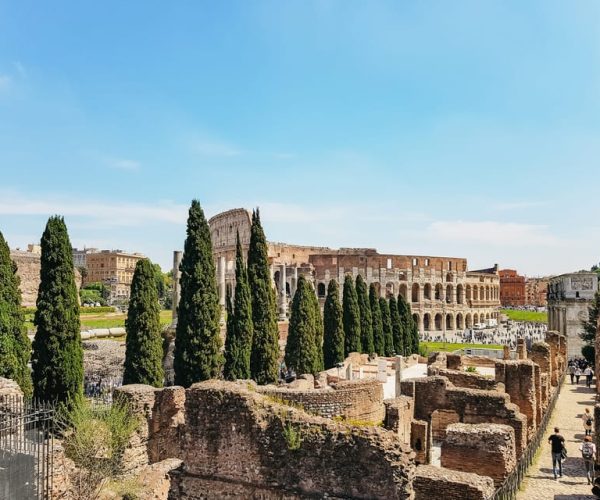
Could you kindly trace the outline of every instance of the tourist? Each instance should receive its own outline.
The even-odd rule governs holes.
[[[593,371],[591,367],[589,366],[587,366],[584,371],[583,374],[586,378],[586,385],[589,389],[591,386],[591,384],[593,375]]]
[[[558,466],[558,472],[560,477],[563,477],[562,470],[562,454],[563,452],[565,439],[560,433],[559,427],[554,427],[554,434],[549,437],[548,441],[551,445],[552,465],[553,469],[554,479],[557,479],[557,464]]]
[[[575,370],[575,375],[576,383],[578,386],[580,377],[582,374],[582,373],[578,365]]]
[[[596,448],[594,443],[592,443],[592,439],[590,435],[586,435],[582,444],[580,445],[579,450],[581,451],[587,478],[588,484],[592,483],[594,479],[594,467],[596,452]]]
[[[571,384],[575,383],[574,382],[574,377],[576,368],[572,362],[569,362],[569,365],[568,372],[570,376]]]
[[[590,412],[589,408],[585,408],[585,410],[581,417],[583,424],[586,436],[591,435],[592,433],[593,418]]]

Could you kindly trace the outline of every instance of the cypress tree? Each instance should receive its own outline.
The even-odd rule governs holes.
[[[252,345],[253,330],[251,300],[247,269],[244,262],[243,253],[238,233],[236,239],[236,272],[235,307],[229,306],[232,310],[228,315],[228,327],[225,345],[225,364],[224,375],[227,380],[246,379],[251,378],[250,365],[250,360]],[[232,318],[230,327],[229,314]]]
[[[417,322],[413,318],[410,303],[406,302],[407,307],[407,311],[409,322],[408,329],[411,341],[411,351],[407,354],[419,354],[419,341],[420,343],[419,335],[419,331]]]
[[[60,403],[68,403],[83,396],[83,354],[80,331],[79,305],[74,273],[72,250],[66,226],[62,217],[54,216],[49,219],[41,240],[41,261],[40,282],[36,304],[34,320],[37,329],[33,343],[32,361],[34,397],[47,401],[56,401]]]
[[[317,320],[312,297],[314,293],[310,285],[302,275],[298,278],[297,288],[292,303],[288,335],[285,351],[285,362],[287,366],[294,369],[298,375],[305,373],[316,374],[319,361],[319,357],[317,345]]]
[[[323,346],[324,368],[327,369],[334,367],[335,365],[344,361],[344,337],[343,314],[339,298],[339,288],[336,280],[332,279],[328,285],[327,295],[324,306],[323,318],[324,324],[324,341]]]
[[[401,318],[400,318],[396,299],[392,294],[389,299],[390,321],[391,319],[392,332],[394,351],[395,355],[404,355],[403,338],[403,330]]]
[[[220,309],[209,227],[200,204],[197,200],[193,200],[189,212],[187,224],[187,235],[184,247],[184,252],[180,267],[181,276],[180,281],[181,294],[178,309],[174,355],[175,384],[187,387],[196,382],[219,376],[221,366]]]
[[[393,356],[394,352],[394,348],[392,328],[390,315],[390,311],[389,307],[388,302],[385,298],[380,298],[379,301],[382,318],[382,323],[384,340],[385,352],[385,356]]]
[[[148,259],[141,259],[136,264],[131,285],[131,292],[125,324],[126,332],[126,348],[123,379],[123,384],[146,384],[155,387],[162,387],[164,382],[164,373],[162,365],[163,354],[160,321],[160,310],[155,268]]]
[[[402,355],[409,356],[412,352],[412,315],[408,304],[402,295],[399,293],[397,301],[397,306],[401,324],[402,326]]]
[[[361,352],[361,332],[360,315],[357,295],[353,280],[350,275],[346,275],[343,290],[343,321],[345,340],[344,346],[346,357],[351,352]]]
[[[385,356],[385,342],[383,329],[382,316],[380,308],[377,290],[374,283],[371,283],[369,290],[369,298],[372,320],[373,340],[374,352],[381,356]]]
[[[369,354],[374,352],[372,320],[371,311],[369,301],[367,286],[361,275],[358,275],[356,279],[356,291],[358,299],[361,327],[361,352]]]
[[[324,323],[320,308],[319,301],[316,294],[316,291],[312,285],[309,286],[312,292],[311,298],[311,302],[313,306],[315,321],[315,333],[316,355],[315,374],[324,370],[324,354],[323,350],[324,336]]]
[[[259,384],[268,384],[278,381],[279,335],[276,314],[276,300],[269,269],[267,243],[260,221],[258,208],[252,216],[250,243],[248,255],[248,278],[251,294],[251,302],[253,325],[253,334],[250,366],[252,378]]]
[[[27,336],[24,321],[24,315],[21,305],[21,294],[19,288],[20,281],[17,271],[17,267],[10,257],[10,250],[1,232],[0,233],[0,376],[11,379],[18,383],[25,396],[30,396],[32,392],[32,386],[31,373],[28,366],[31,350],[31,344]]]

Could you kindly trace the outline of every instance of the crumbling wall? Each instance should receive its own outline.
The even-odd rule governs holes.
[[[507,394],[509,394],[511,402],[517,405],[522,413],[527,417],[528,432],[532,434],[536,427],[537,417],[536,387],[535,364],[530,360],[521,360],[513,361],[497,360],[495,364],[496,368],[496,382],[503,383]]]
[[[499,384],[492,378],[481,375],[477,373],[454,370],[436,369],[432,367],[428,367],[428,375],[438,375],[446,377],[454,386],[467,388],[496,391],[497,390],[503,391],[504,390],[503,386],[499,388]]]
[[[446,437],[441,446],[441,463],[442,467],[465,472],[470,472],[490,477],[494,480],[495,486],[499,487],[512,471],[516,465],[516,458],[515,437],[513,428],[507,425],[491,424],[481,424],[475,425],[458,423],[450,425],[446,430]]]
[[[385,417],[385,408],[383,402],[383,387],[381,383],[375,380],[343,380],[333,384],[329,388],[319,389],[297,390],[274,386],[258,387],[258,391],[271,397],[300,405],[308,412],[330,418],[337,417],[365,422],[382,423]]]
[[[546,334],[546,342],[550,348],[550,367],[551,371],[550,376],[550,382],[552,387],[557,387],[561,376],[565,369],[565,357],[563,354],[566,348],[566,339],[559,332],[553,331],[548,331]]]
[[[531,360],[540,367],[540,389],[541,407],[544,412],[546,410],[550,396],[551,364],[551,355],[550,346],[544,342],[537,342],[532,345],[531,354]]]
[[[482,476],[475,474],[446,469],[434,466],[420,465],[417,468],[414,484],[415,494],[415,500],[431,500],[435,499],[454,500],[490,500],[494,494],[494,483],[491,478]]]
[[[411,424],[411,440],[410,444],[412,449],[415,453],[415,462],[418,464],[425,464],[429,463],[429,452],[431,448],[431,443],[429,437],[430,436],[428,423],[423,420],[413,420]]]
[[[410,445],[411,439],[411,424],[414,414],[413,399],[405,396],[399,396],[399,397],[385,401],[385,428],[396,433],[401,441]]]

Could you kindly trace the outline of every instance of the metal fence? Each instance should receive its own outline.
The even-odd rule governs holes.
[[[516,499],[517,493],[522,482],[538,451],[543,439],[545,439],[548,425],[550,420],[564,380],[565,374],[560,377],[558,386],[550,400],[547,409],[537,430],[534,436],[527,446],[520,458],[515,468],[496,491],[493,500],[512,500]]]
[[[3,396],[0,400],[0,500],[44,500],[51,499],[53,459],[53,438],[50,431],[54,415],[54,409],[51,405],[35,400],[26,400],[21,397]]]

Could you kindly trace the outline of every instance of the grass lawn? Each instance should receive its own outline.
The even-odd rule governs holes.
[[[489,344],[473,344],[469,343],[429,342],[420,342],[419,345],[425,347],[428,352],[448,352],[457,350],[462,349],[499,349],[497,350],[503,349],[503,345]]]
[[[501,313],[506,315],[510,319],[516,321],[536,322],[541,323],[548,323],[548,317],[546,312],[526,311],[505,309],[501,309]]]
[[[124,327],[126,315],[124,314],[112,313],[101,313],[99,314],[89,314],[81,315],[81,326],[82,330]],[[161,325],[167,325],[171,323],[172,314],[170,310],[164,310],[160,312],[160,321]],[[28,330],[34,329],[33,322],[33,315],[27,316],[26,326]]]

